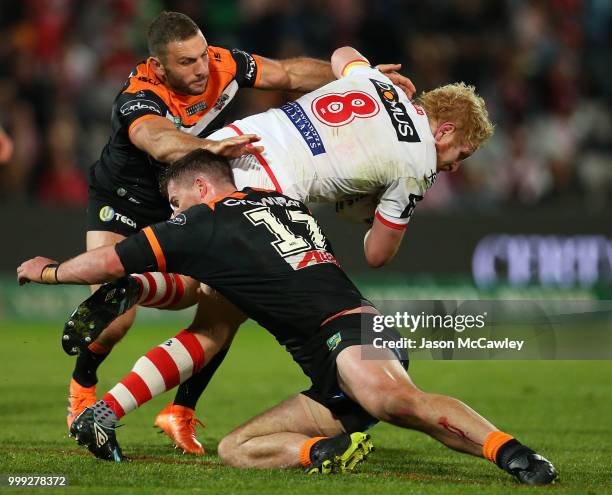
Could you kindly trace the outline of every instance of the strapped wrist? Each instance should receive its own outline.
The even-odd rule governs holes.
[[[53,264],[49,264],[44,267],[41,272],[41,282],[45,284],[58,284],[59,282],[57,276],[57,272],[59,264],[55,263]]]

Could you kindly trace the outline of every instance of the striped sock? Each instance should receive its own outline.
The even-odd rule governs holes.
[[[185,292],[184,284],[181,278],[178,274],[157,272],[147,272],[140,274],[133,274],[131,275],[138,283],[140,287],[140,295],[136,303],[142,306],[164,309],[171,308],[180,301]]]
[[[195,336],[190,332],[183,330],[173,338],[161,344],[139,359],[130,373],[101,399],[113,410],[118,419],[135,409],[152,398],[178,385],[196,373],[204,366],[204,349]]]

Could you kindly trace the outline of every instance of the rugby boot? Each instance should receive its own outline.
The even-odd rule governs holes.
[[[516,442],[516,445],[510,445],[504,451],[502,455],[498,455],[497,464],[517,479],[521,483],[529,485],[544,485],[552,483],[557,477],[557,473],[555,468],[550,461],[520,443]]]
[[[119,462],[124,462],[128,460],[122,453],[121,449],[117,442],[115,432],[115,427],[106,426],[95,420],[93,408],[89,407],[84,410],[74,421],[70,429],[71,436],[75,438],[79,445],[85,445],[92,454],[97,458],[108,461]]]
[[[311,466],[306,471],[307,475],[318,474],[332,474],[350,472],[360,463],[373,451],[374,447],[369,435],[361,432],[357,432],[350,434],[343,434],[318,441],[311,447],[310,456]]]
[[[76,308],[65,325],[62,340],[62,346],[65,352],[70,355],[75,355],[88,346],[91,342],[95,341],[98,336],[111,322],[131,308],[136,302],[140,293],[139,283],[132,276],[126,276],[112,282],[106,283]]]
[[[96,402],[96,386],[86,387],[82,386],[72,378],[70,382],[67,412],[67,424],[69,431],[75,418],[85,409],[93,406]]]
[[[196,437],[195,427],[197,423],[202,427],[206,426],[202,422],[195,417],[195,411],[191,408],[170,403],[157,415],[154,425],[162,430],[172,441],[176,448],[182,449],[184,453],[199,455],[204,455],[204,449],[202,445]]]

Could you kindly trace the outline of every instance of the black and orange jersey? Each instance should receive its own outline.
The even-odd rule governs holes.
[[[149,271],[163,271],[188,275],[214,288],[275,336],[294,356],[313,337],[326,319],[345,310],[360,307],[364,298],[337,263],[329,241],[308,209],[303,203],[276,192],[246,188],[211,203],[195,206],[170,220],[150,226],[116,245],[116,250],[127,273],[139,273]]]
[[[151,59],[139,64],[132,72],[113,104],[111,120],[111,137],[102,152],[100,159],[93,165],[90,175],[91,185],[96,191],[123,198],[136,205],[141,205],[149,211],[160,211],[160,220],[168,218],[170,211],[166,200],[158,191],[158,178],[165,165],[155,160],[132,144],[128,135],[135,124],[149,118],[158,117],[167,118],[181,131],[200,137],[206,136],[213,130],[221,126],[221,114],[236,94],[240,87],[256,87],[261,76],[261,58],[237,49],[228,49],[208,46],[209,76],[205,93],[195,96],[177,94],[159,80],[153,71]]]

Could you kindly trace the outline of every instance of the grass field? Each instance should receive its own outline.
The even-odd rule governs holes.
[[[215,450],[217,442],[226,432],[257,413],[305,387],[307,381],[282,348],[262,330],[254,326],[243,327],[228,358],[200,403],[200,416],[208,425],[200,434],[208,453],[203,459],[185,456],[172,449],[167,439],[151,426],[156,413],[173,397],[169,393],[127,416],[117,434],[124,451],[135,462],[117,465],[98,461],[66,435],[65,413],[66,388],[73,361],[61,352],[58,325],[2,325],[0,355],[0,474],[54,474],[68,477],[68,488],[46,489],[42,493],[110,493],[135,494],[204,493],[316,494],[323,493],[364,494],[459,493],[507,494],[512,491],[545,490],[549,493],[611,493],[612,450],[612,362],[443,362],[419,361],[411,363],[411,376],[424,389],[458,396],[502,428],[550,458],[560,471],[560,482],[544,489],[522,487],[488,462],[449,451],[424,435],[380,424],[371,431],[377,449],[356,474],[321,478],[305,477],[299,470],[279,471],[237,470],[220,466]],[[99,390],[101,394],[125,375],[139,356],[178,329],[137,325],[101,368]],[[3,489],[11,493],[26,493],[26,489]]]

